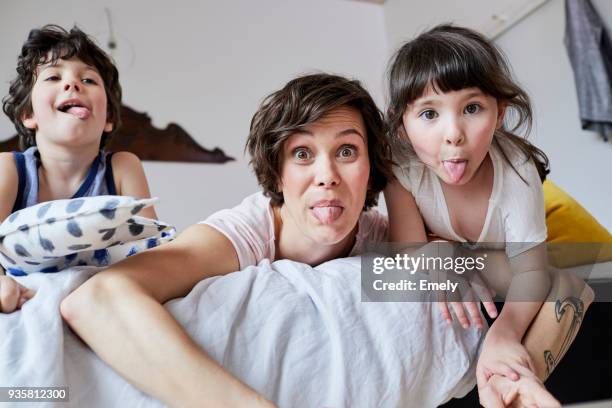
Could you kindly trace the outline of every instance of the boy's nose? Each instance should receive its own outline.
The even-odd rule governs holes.
[[[68,80],[64,85],[64,91],[68,91],[72,89],[73,89],[78,92],[79,90],[80,92],[80,86],[78,82],[79,81],[72,80]]]

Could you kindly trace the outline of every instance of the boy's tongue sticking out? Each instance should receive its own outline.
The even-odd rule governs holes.
[[[451,179],[454,183],[458,182],[462,177],[464,175],[467,163],[467,160],[447,160],[443,162],[444,166]]]
[[[90,111],[88,108],[79,106],[73,106],[66,110],[66,113],[73,115],[79,118],[80,119],[87,119],[90,115]]]

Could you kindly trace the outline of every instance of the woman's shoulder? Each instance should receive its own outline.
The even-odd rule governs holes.
[[[368,241],[381,242],[387,240],[388,224],[388,217],[380,212],[376,208],[372,208],[362,213],[359,220],[358,235],[360,238],[370,240]]]

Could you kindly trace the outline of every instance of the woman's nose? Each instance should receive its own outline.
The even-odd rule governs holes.
[[[337,170],[336,165],[333,160],[327,159],[320,159],[320,161],[316,167],[316,171],[315,180],[317,186],[328,187],[335,186],[340,183],[340,178]]]

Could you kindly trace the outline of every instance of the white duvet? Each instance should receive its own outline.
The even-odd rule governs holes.
[[[268,262],[222,277],[208,279],[199,283],[187,297],[169,302],[165,305],[208,354],[245,382],[281,407],[434,407],[453,397],[466,394],[475,385],[474,366],[483,333],[473,329],[465,330],[457,325],[450,326],[441,319],[434,303],[361,303],[360,258],[346,258],[328,262],[315,268],[289,261]],[[95,269],[80,267],[53,274],[34,274],[19,279],[23,284],[38,289],[36,296],[15,313],[0,316],[0,386],[69,386],[70,403],[46,405],[51,406],[98,407],[145,407],[162,405],[132,387],[92,353],[61,320],[58,307],[61,299],[93,273]],[[45,403],[32,403],[41,408]]]

